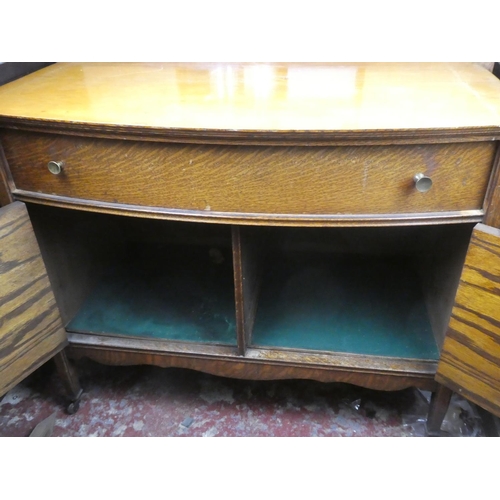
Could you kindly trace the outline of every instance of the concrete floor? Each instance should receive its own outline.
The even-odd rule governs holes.
[[[84,391],[79,411],[73,415],[66,414],[64,391],[51,361],[5,395],[0,404],[0,436],[29,436],[37,424],[55,413],[53,436],[407,436],[425,436],[425,418],[430,394],[411,389],[395,392],[379,392],[341,384],[327,384],[311,381],[246,381],[227,379],[182,369],[163,369],[149,366],[121,367],[104,366],[87,360],[80,360],[76,365]],[[442,436],[484,436],[485,431],[475,408],[455,395],[443,426]]]

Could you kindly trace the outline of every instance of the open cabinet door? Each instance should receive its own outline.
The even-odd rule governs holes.
[[[21,202],[15,202],[0,209],[0,397],[37,368],[64,348],[67,342],[66,335],[26,207]]]
[[[494,414],[500,417],[500,230],[478,223],[473,231],[456,297],[448,330],[444,342],[436,377],[437,381]]]

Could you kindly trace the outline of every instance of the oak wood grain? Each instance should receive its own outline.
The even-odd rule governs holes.
[[[459,129],[468,129],[469,134],[488,130],[496,134],[500,133],[500,82],[487,70],[472,63],[351,63],[330,64],[282,63],[59,63],[51,66],[0,88],[0,116],[5,118],[38,120],[47,126],[62,122],[78,126],[111,128],[126,123],[129,131],[136,128],[168,134],[196,130],[197,140],[214,133],[227,137],[249,132],[266,137],[280,132],[293,133],[299,138],[301,131],[317,133],[342,131],[361,136],[398,131],[406,138],[411,138],[415,131],[443,130],[455,135]]]
[[[495,146],[493,142],[416,146],[342,147],[266,147],[178,145],[67,137],[55,135],[5,131],[0,136],[16,189],[42,196],[46,194],[91,201],[210,213],[263,214],[297,216],[322,216],[330,214],[404,214],[449,211],[462,212],[481,210],[493,161]],[[415,188],[413,178],[418,173],[429,175],[435,183],[428,193],[420,193]],[[62,174],[54,175],[47,170],[47,163],[52,160],[64,162]]]
[[[455,303],[437,371],[436,380],[496,415],[500,416],[500,324],[499,320],[500,302],[500,230],[479,223],[473,232],[458,290]]]
[[[43,363],[62,350],[67,343],[66,336],[36,239],[25,206],[21,203],[17,202],[0,209],[0,395],[4,394]]]

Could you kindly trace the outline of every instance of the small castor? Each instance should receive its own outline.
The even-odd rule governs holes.
[[[78,400],[76,401],[74,401],[69,404],[66,409],[67,413],[71,415],[75,414],[78,410],[80,405],[80,401]]]
[[[83,389],[80,389],[75,399],[71,401],[68,405],[66,409],[67,413],[71,415],[76,413],[79,410],[81,397],[83,393]]]

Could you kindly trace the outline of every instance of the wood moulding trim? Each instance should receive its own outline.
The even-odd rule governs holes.
[[[115,347],[107,347],[77,344],[70,344],[69,355],[75,358],[88,358],[100,363],[111,365],[132,365],[147,364],[166,368],[171,367],[195,370],[219,376],[249,380],[279,380],[302,379],[328,383],[346,383],[376,390],[394,391],[414,387],[430,391],[436,390],[438,386],[433,377],[427,374],[401,373],[392,373],[373,370],[362,371],[345,368],[298,365],[293,365],[270,361],[260,362],[241,357],[227,358],[220,356],[208,357],[149,351],[144,351]]]
[[[322,351],[316,351],[306,352],[293,349],[277,349],[257,347],[249,347],[246,352],[246,358],[255,360],[270,361],[280,361],[288,364],[324,366],[328,367],[345,368],[351,370],[374,370],[395,373],[414,374],[423,375],[434,376],[437,368],[437,361],[405,358],[397,358],[369,355],[365,355],[346,353],[338,353]]]
[[[68,135],[87,136],[99,138],[118,138],[122,140],[142,140],[147,141],[207,144],[258,145],[300,145],[323,146],[407,144],[425,144],[459,142],[492,141],[500,138],[500,126],[430,129],[362,130],[349,131],[343,130],[229,130],[207,129],[171,129],[133,125],[122,126],[110,124],[67,122],[61,121],[0,116],[0,126],[4,128],[38,132],[47,132]]]
[[[232,240],[233,262],[234,283],[235,301],[236,323],[238,350],[238,355],[244,355],[246,351],[245,319],[244,300],[245,302],[242,251],[242,246],[241,235],[238,226],[232,226]]]
[[[219,360],[262,365],[273,364],[300,367],[312,367],[325,370],[336,369],[345,369],[356,372],[382,373],[388,375],[434,377],[438,361],[428,360],[398,358],[329,352],[313,351],[308,352],[289,349],[275,349],[252,347],[247,349],[244,356],[239,354],[236,346],[229,346],[193,343],[139,338],[69,332],[68,336],[70,344],[73,349],[84,349],[91,348],[150,355],[169,356],[183,356],[198,359],[211,359],[215,362]]]
[[[68,329],[68,339],[71,345],[76,346],[90,346],[100,348],[114,348],[146,352],[163,353],[192,356],[234,358],[239,356],[236,344],[232,345],[215,344],[192,342],[186,342],[175,340],[163,340],[141,337],[126,336],[115,334],[100,334],[88,332],[73,332]]]
[[[131,205],[73,198],[14,189],[12,194],[16,200],[63,208],[119,215],[126,215],[135,217],[182,221],[213,223],[226,223],[246,225],[287,226],[345,227],[366,226],[386,226],[428,225],[462,223],[475,223],[483,221],[484,209],[461,211],[416,213],[375,214],[277,214],[217,212]]]

